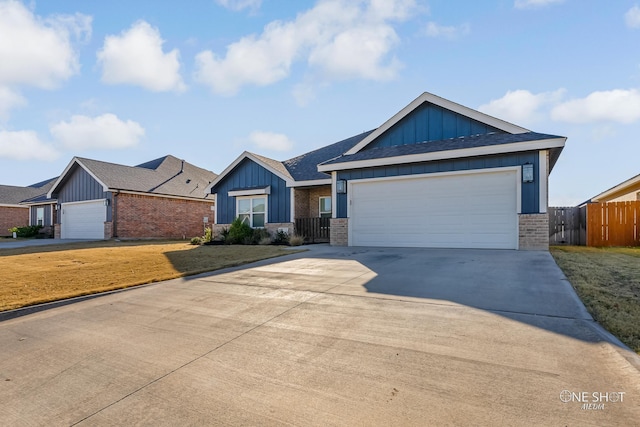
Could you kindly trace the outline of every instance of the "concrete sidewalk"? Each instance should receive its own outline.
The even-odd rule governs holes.
[[[640,417],[640,372],[628,361],[637,357],[611,342],[597,329],[548,253],[538,252],[364,248],[336,248],[318,246],[307,252],[187,279],[175,280],[111,295],[0,322],[0,425],[474,425],[634,425]],[[578,402],[585,392],[591,401],[594,392],[609,399],[601,408],[595,402]]]

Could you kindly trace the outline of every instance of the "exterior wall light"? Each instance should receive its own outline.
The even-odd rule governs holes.
[[[522,165],[522,181],[523,183],[527,183],[534,182],[534,165],[529,163]]]
[[[337,180],[336,183],[336,192],[339,194],[345,194],[347,193],[347,189],[346,180]]]

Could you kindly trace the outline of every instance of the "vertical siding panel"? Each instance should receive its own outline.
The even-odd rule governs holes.
[[[455,113],[448,110],[443,110],[443,139],[451,138],[456,137],[457,129],[457,125],[456,123],[457,119]]]
[[[435,106],[431,106],[429,110],[429,130],[428,128],[429,136],[429,140],[438,140],[443,139],[443,109]]]

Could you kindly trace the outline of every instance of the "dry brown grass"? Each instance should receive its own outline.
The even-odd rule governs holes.
[[[102,242],[78,243],[16,249],[0,249],[0,311],[78,296],[118,289],[220,269],[295,252],[274,246],[192,246],[185,242],[133,241],[106,241]]]
[[[640,248],[598,248],[573,246],[561,247],[551,247],[551,252],[557,263],[563,271],[593,317],[597,321],[610,332],[635,351],[640,354]]]

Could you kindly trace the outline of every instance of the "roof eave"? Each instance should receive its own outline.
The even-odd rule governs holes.
[[[565,137],[556,138],[523,142],[450,150],[448,150],[426,153],[405,155],[352,161],[330,164],[320,164],[317,169],[321,172],[329,172],[342,170],[391,165],[451,159],[456,158],[473,157],[498,154],[504,154],[512,152],[518,152],[551,149],[562,149],[566,141]]]
[[[286,176],[258,158],[248,151],[245,151],[237,158],[226,168],[205,188],[205,192],[209,192],[240,164],[244,159],[249,159],[263,167],[272,173],[285,181],[288,187],[292,186],[294,180]]]
[[[620,192],[624,191],[626,187],[631,187],[635,185],[640,184],[640,175],[638,175],[625,181],[597,195],[591,198],[591,201],[596,202],[603,198],[605,198]]]

